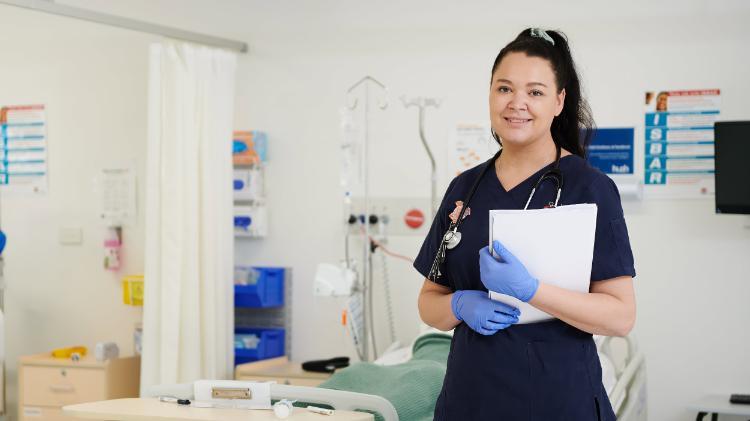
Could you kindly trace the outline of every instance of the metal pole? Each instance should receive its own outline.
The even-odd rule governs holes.
[[[363,360],[368,362],[369,358],[370,339],[375,346],[374,337],[369,337],[373,330],[372,316],[372,297],[373,283],[372,266],[369,236],[370,232],[369,225],[369,176],[368,165],[369,143],[370,82],[376,85],[387,95],[387,88],[379,81],[369,76],[365,76],[347,90],[347,95],[352,94],[360,85],[365,84],[364,101],[364,144],[361,150],[361,163],[360,174],[363,182],[364,198],[364,221],[360,221],[363,225],[363,247],[362,282],[363,330],[362,338]],[[347,106],[354,111],[359,101],[355,98],[353,104]],[[380,109],[387,108],[387,100],[379,104]],[[374,354],[377,355],[377,349]]]
[[[424,125],[425,107],[419,107],[419,132],[423,145],[424,145],[431,163],[431,185],[430,202],[431,220],[435,219],[436,209],[436,185],[437,181],[435,161],[431,151],[428,146],[426,140],[424,133]]]
[[[362,162],[363,168],[364,208],[364,221],[360,221],[364,224],[363,253],[363,277],[364,281],[363,302],[364,310],[363,331],[363,353],[365,361],[369,361],[369,345],[370,323],[369,318],[371,303],[369,297],[371,293],[371,281],[369,267],[369,225],[368,221],[369,203],[368,174],[369,117],[369,83],[365,83],[364,124],[364,137],[363,158]]]
[[[424,131],[425,109],[426,107],[431,106],[438,108],[440,105],[440,101],[434,98],[427,98],[419,97],[409,101],[402,95],[401,99],[405,107],[416,106],[419,110],[419,131],[420,139],[424,147],[430,161],[431,169],[431,175],[430,179],[431,183],[430,203],[431,219],[434,219],[437,207],[436,200],[436,188],[437,180],[435,159],[427,142]]]

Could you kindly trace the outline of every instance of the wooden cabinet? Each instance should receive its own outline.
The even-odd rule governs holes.
[[[92,356],[87,356],[78,361],[54,358],[48,354],[42,354],[21,357],[19,363],[19,421],[53,421],[70,419],[62,415],[60,407],[72,404],[138,396],[140,379],[140,357],[127,357],[101,362],[96,361]]]
[[[275,381],[279,384],[287,385],[306,386],[316,387],[330,377],[331,373],[310,372],[302,370],[300,363],[294,363],[289,361],[287,357],[276,358],[238,365],[235,370],[235,380],[242,380],[265,381]]]

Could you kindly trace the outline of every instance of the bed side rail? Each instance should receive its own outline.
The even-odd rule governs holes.
[[[271,387],[271,399],[287,399],[329,405],[336,409],[347,410],[366,410],[376,412],[382,416],[387,421],[399,421],[398,415],[393,405],[386,399],[379,396],[354,392],[312,387],[273,384]]]

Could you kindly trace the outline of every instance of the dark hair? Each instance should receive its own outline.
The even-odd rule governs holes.
[[[531,57],[543,58],[549,62],[555,75],[558,93],[565,88],[566,94],[562,112],[553,119],[550,130],[555,144],[575,154],[585,158],[595,126],[591,111],[587,102],[582,96],[580,80],[565,36],[562,32],[551,30],[543,31],[539,29],[528,28],[523,31],[500,51],[493,64],[491,78],[504,57],[509,53],[516,52],[522,52]],[[554,44],[543,37],[544,31],[553,40]]]

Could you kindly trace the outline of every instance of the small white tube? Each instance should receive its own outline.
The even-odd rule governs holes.
[[[333,410],[319,407],[311,406],[307,406],[306,409],[307,409],[311,412],[324,415],[333,415],[334,411]]]

